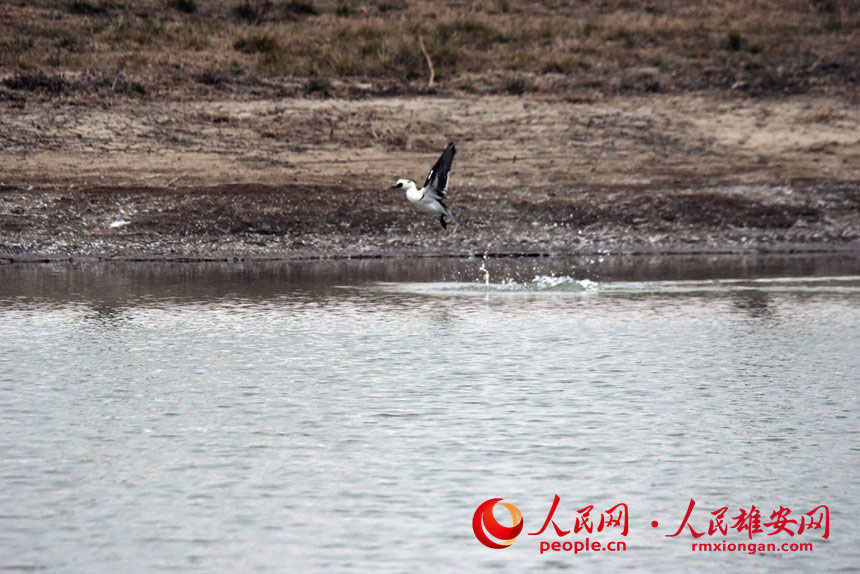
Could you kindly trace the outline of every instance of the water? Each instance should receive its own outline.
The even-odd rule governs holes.
[[[537,571],[568,568],[701,571],[850,570],[860,564],[857,415],[860,350],[860,266],[855,256],[824,257],[560,259],[286,263],[25,265],[0,267],[0,568],[11,571],[90,572],[168,571],[361,572]],[[697,502],[690,524],[706,531],[712,511],[728,505],[727,519],[756,504],[765,519],[781,505],[791,508],[793,519],[823,503],[831,508],[830,538],[758,534],[754,542],[813,542],[813,553],[692,553],[689,533],[673,538],[691,497]],[[562,498],[554,520],[567,531],[580,508],[594,504],[593,517],[621,501],[630,507],[628,536],[609,528],[591,540],[625,540],[627,552],[538,554],[539,541],[584,540],[584,536],[528,535],[542,524],[556,493]],[[526,529],[508,550],[485,549],[472,534],[471,518],[479,503],[498,496],[519,507]],[[747,541],[748,537],[730,533],[697,542]],[[511,520],[499,505],[498,520]]]

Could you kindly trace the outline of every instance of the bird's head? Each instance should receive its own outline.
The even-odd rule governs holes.
[[[416,188],[415,182],[411,180],[405,179],[398,179],[396,184],[390,187],[393,189],[402,189],[407,190]]]

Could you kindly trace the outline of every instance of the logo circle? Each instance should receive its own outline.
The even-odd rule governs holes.
[[[523,528],[523,516],[519,509],[513,504],[501,502],[511,515],[512,527],[507,527],[502,525],[494,518],[493,511],[496,504],[503,500],[502,498],[490,499],[479,505],[473,516],[473,530],[476,537],[481,543],[490,548],[499,549],[510,547]],[[489,537],[493,536],[499,543]]]

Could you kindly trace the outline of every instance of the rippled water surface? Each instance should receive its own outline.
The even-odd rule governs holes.
[[[841,257],[461,260],[276,263],[22,265],[0,267],[0,570],[64,572],[213,571],[309,572],[314,571],[409,572],[589,570],[712,571],[850,570],[860,564],[860,465],[857,416],[860,363],[860,265],[856,256]],[[823,503],[830,508],[830,538],[811,530],[799,536],[756,534],[755,542],[813,542],[813,553],[692,553],[690,532],[674,537],[692,497],[697,502],[689,524],[706,532],[712,512],[728,506],[727,520],[755,504],[766,523],[781,504],[796,518]],[[573,528],[578,509],[594,504],[593,519],[618,502],[629,505],[629,534],[610,528],[590,539],[627,541],[627,552],[538,554],[539,541],[584,540],[585,534],[529,536],[540,528],[557,493],[561,500],[554,519],[564,531]],[[492,497],[514,503],[524,515],[525,529],[510,549],[494,550],[480,545],[471,529],[476,506]],[[733,531],[727,537],[706,535],[698,542],[748,541]]]

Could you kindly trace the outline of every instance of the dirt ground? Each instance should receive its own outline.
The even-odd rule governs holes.
[[[0,11],[0,260],[87,258],[265,258],[563,253],[700,252],[858,250],[860,219],[860,6],[853,0],[605,0],[601,2],[402,0],[11,0]],[[415,212],[400,193],[386,189],[398,178],[422,179],[449,140],[458,144],[448,201],[460,224],[444,232],[433,218]]]
[[[813,95],[760,99],[700,94],[635,96],[580,103],[542,96],[487,96],[174,102],[123,101],[97,108],[45,100],[19,108],[1,103],[0,256],[6,260],[79,257],[144,258],[314,257],[564,253],[709,252],[858,249],[860,239],[860,108],[844,97]],[[447,141],[457,142],[458,150],[450,183],[450,205],[460,224],[444,232],[434,219],[413,211],[401,193],[387,189],[399,176],[421,181]]]
[[[272,185],[347,185],[359,191],[381,189],[398,176],[421,180],[447,141],[457,142],[458,150],[452,182],[452,202],[456,203],[456,189],[477,187],[507,191],[523,188],[569,187],[582,184],[645,184],[655,182],[752,182],[777,183],[793,179],[860,180],[860,106],[846,98],[821,96],[757,99],[716,95],[632,96],[573,103],[558,99],[522,96],[380,98],[355,100],[311,99],[138,102],[126,100],[100,106],[64,104],[53,101],[29,103],[21,109],[0,104],[0,142],[4,185],[66,184],[171,187],[250,183]]]

